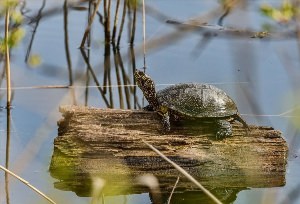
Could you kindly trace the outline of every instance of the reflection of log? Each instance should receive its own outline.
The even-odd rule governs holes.
[[[54,152],[50,167],[50,171],[52,176],[61,180],[76,180],[71,176],[78,175],[82,177],[87,174],[98,175],[114,183],[114,188],[119,184],[124,186],[132,184],[132,178],[137,175],[152,173],[157,176],[164,190],[172,188],[179,173],[141,142],[141,140],[147,141],[157,148],[172,160],[185,169],[204,185],[211,188],[220,187],[233,187],[237,188],[252,187],[266,187],[281,186],[285,184],[285,170],[287,151],[287,146],[280,132],[267,127],[250,126],[251,131],[247,134],[242,125],[237,123],[233,123],[233,136],[222,140],[215,140],[213,125],[209,122],[193,121],[191,125],[189,122],[173,125],[173,132],[164,135],[160,134],[161,127],[157,115],[152,112],[125,110],[99,109],[73,106],[65,106],[60,109],[64,117],[58,123],[59,127],[58,136],[54,142]],[[191,183],[182,178],[178,185],[178,189],[195,189]]]

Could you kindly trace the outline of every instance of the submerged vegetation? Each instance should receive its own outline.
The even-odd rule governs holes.
[[[300,7],[296,1],[285,0],[279,5],[274,5],[262,3],[256,9],[267,23],[261,25],[261,29],[253,29],[248,26],[234,27],[229,22],[236,11],[243,11],[251,3],[241,0],[221,0],[210,10],[202,11],[201,15],[184,20],[178,15],[175,20],[165,12],[166,6],[161,8],[152,6],[150,2],[138,0],[66,0],[54,3],[46,0],[38,1],[39,5],[33,10],[30,6],[30,1],[22,0],[2,0],[0,4],[0,39],[0,62],[3,68],[0,74],[0,99],[6,102],[6,106],[1,107],[1,111],[7,108],[6,123],[7,136],[6,141],[6,166],[0,169],[5,170],[6,203],[10,203],[8,181],[9,158],[10,158],[11,108],[15,102],[14,91],[18,89],[46,89],[46,91],[57,89],[66,89],[67,93],[61,99],[58,105],[66,103],[74,105],[81,104],[86,106],[93,105],[108,108],[133,109],[140,109],[145,105],[141,95],[135,85],[133,74],[137,68],[147,72],[154,70],[150,66],[157,64],[152,61],[149,67],[146,63],[148,53],[169,48],[193,36],[197,36],[199,41],[193,43],[194,47],[189,50],[183,50],[184,54],[192,54],[193,60],[202,59],[201,63],[206,61],[201,58],[205,50],[215,39],[230,40],[240,39],[253,43],[265,41],[294,39],[300,46],[299,23],[299,17]],[[255,54],[249,45],[246,50],[237,44],[234,45],[241,51],[233,57],[237,66],[237,80],[244,79],[252,86],[246,92],[243,88],[245,100],[249,107],[260,116],[264,116],[257,101],[253,100],[258,94],[256,79],[252,79],[260,71],[255,69]],[[51,17],[58,17],[62,25],[63,34],[58,37],[63,43],[64,50],[63,63],[56,66],[55,62],[60,56],[58,45],[53,45],[51,39],[47,39],[43,42],[39,38],[38,33]],[[31,73],[40,73],[46,78],[56,77],[51,85],[47,84],[37,85],[33,83],[26,87],[17,87],[12,85],[15,79],[11,69],[14,73],[24,71],[26,67],[20,67],[11,63],[18,60],[25,61],[24,66],[37,68],[25,70]],[[153,203],[159,203],[162,196],[159,187],[159,181],[152,175],[142,176],[136,179],[155,193],[149,196]],[[89,196],[92,196],[92,203],[104,203],[104,195],[101,193],[107,182],[104,178],[93,177],[89,184],[92,188]],[[288,79],[297,92],[299,88],[299,72],[294,70],[295,63],[289,63],[290,56],[282,55],[280,61],[286,69]],[[289,111],[268,116],[292,118],[299,131],[299,101],[294,99],[292,104],[293,108]],[[175,169],[180,169],[181,173],[194,183],[217,203],[221,203],[196,180],[190,177],[186,171],[174,163]],[[151,31],[151,35],[145,35],[149,30],[147,17],[163,26],[163,32]],[[177,74],[170,68],[167,75],[161,70],[155,70],[165,82],[169,77]],[[166,59],[162,64],[170,63],[170,67],[179,64],[174,53],[171,60]],[[167,200],[170,204],[173,197],[177,185],[183,179],[178,177],[173,189]],[[151,145],[145,142],[147,146],[167,160],[162,153]],[[236,195],[238,191],[234,189],[223,189],[222,193],[233,191],[232,195]],[[300,147],[296,146],[291,151],[298,157]],[[47,122],[37,131],[37,135],[49,126]],[[42,146],[42,140],[38,140],[39,144],[33,152],[37,153]],[[42,43],[46,44],[42,53],[36,47]],[[297,141],[297,132],[292,136],[291,141]],[[73,162],[73,158],[68,158],[60,162]],[[76,25],[71,27],[74,23],[71,18],[76,16]],[[297,196],[291,196],[290,201],[297,200]],[[47,61],[47,57],[54,53],[54,57]],[[184,67],[184,74],[189,73],[188,68]],[[183,193],[179,199],[190,196]],[[58,33],[51,26],[51,32]],[[207,75],[204,68],[201,75]],[[15,50],[19,50],[18,55],[14,55]],[[61,172],[66,176],[71,176],[66,172]],[[64,189],[60,186],[54,186],[58,189]],[[2,92],[7,92],[4,99]],[[18,174],[24,169],[17,169]],[[34,147],[36,141],[31,141]],[[33,79],[23,78],[24,81]],[[53,4],[50,8],[46,4]],[[79,39],[77,32],[81,32]],[[227,200],[233,201],[236,197]],[[22,180],[27,185],[28,181]],[[157,197],[150,197],[156,194]]]

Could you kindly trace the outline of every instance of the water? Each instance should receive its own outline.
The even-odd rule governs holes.
[[[253,189],[244,190],[238,193],[234,203],[281,203],[299,184],[299,133],[297,129],[298,124],[293,122],[293,112],[288,112],[297,106],[299,84],[298,80],[299,72],[299,57],[296,39],[289,39],[278,41],[272,41],[248,38],[240,39],[214,38],[203,47],[196,45],[201,41],[202,35],[197,32],[183,34],[181,38],[151,49],[151,43],[147,48],[146,62],[147,66],[147,72],[155,81],[159,90],[167,84],[173,84],[181,82],[202,82],[214,84],[227,92],[236,102],[241,113],[248,123],[258,125],[268,125],[282,131],[285,139],[289,145],[289,159],[287,167],[286,183],[284,187]],[[10,118],[9,168],[17,173],[59,203],[90,203],[90,197],[80,197],[69,191],[62,191],[54,188],[54,184],[57,180],[51,177],[48,170],[53,150],[53,141],[57,134],[57,122],[60,118],[59,106],[67,104],[78,104],[99,107],[106,107],[105,103],[96,87],[89,88],[89,95],[85,97],[85,81],[86,66],[78,48],[86,25],[86,12],[71,10],[69,14],[69,46],[73,68],[73,77],[75,88],[75,98],[71,89],[56,88],[48,89],[33,88],[37,86],[54,85],[69,85],[68,71],[64,46],[63,16],[62,11],[42,18],[37,29],[31,53],[40,55],[43,64],[35,68],[31,68],[24,63],[25,55],[31,35],[32,27],[25,26],[27,33],[21,44],[16,48],[12,50],[12,85],[19,88],[14,90],[13,105]],[[146,3],[160,11],[170,19],[185,20],[208,12],[218,6],[218,2],[190,0],[186,1],[162,1],[157,0]],[[22,183],[14,179],[9,179],[8,195],[4,187],[4,175],[1,171],[0,203],[34,203],[46,203],[46,201]],[[260,29],[263,22],[269,22],[269,20],[261,16],[257,10],[261,2],[250,2],[248,7],[237,10],[224,19],[224,25],[239,28]],[[91,63],[101,84],[103,84],[104,40],[103,28],[99,26],[97,16],[93,30],[91,52]],[[150,15],[147,19],[147,30],[146,37],[149,41],[176,31],[176,27],[166,24],[164,20],[158,20]],[[106,203],[143,203],[151,203],[147,193],[135,195],[121,196],[109,196],[105,198]],[[3,108],[0,112],[0,131],[2,136],[0,142],[1,155],[0,160],[1,164],[5,165],[5,159],[7,128],[7,111]],[[120,50],[126,72],[132,85],[132,69],[129,58],[128,35],[126,29],[122,38]],[[142,43],[142,21],[138,19],[135,44],[136,68],[143,68]],[[29,15],[34,15],[41,6],[41,1],[28,1]],[[62,1],[47,1],[44,11],[53,8],[62,8]],[[112,93],[115,108],[119,108],[118,89],[114,86]],[[112,65],[111,74],[111,85],[117,85],[115,69]],[[0,105],[5,106],[5,90],[1,88],[0,93],[1,100]],[[137,90],[138,103],[143,106],[142,93]],[[134,98],[130,95],[131,108],[134,108]],[[96,85],[90,77],[90,86]],[[217,23],[217,19],[209,22],[213,24]],[[297,203],[299,199],[290,203]],[[141,19],[140,12],[137,18]]]

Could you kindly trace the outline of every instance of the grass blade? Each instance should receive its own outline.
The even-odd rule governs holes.
[[[56,204],[53,200],[48,197],[43,193],[39,190],[33,186],[27,181],[17,175],[4,167],[1,165],[0,164],[0,169],[1,169],[6,172],[13,176],[22,182],[36,192],[49,201],[50,203],[55,204]]]
[[[208,196],[216,203],[218,204],[222,204],[222,202],[218,199],[209,191],[203,186],[187,172],[181,167],[172,161],[168,158],[166,156],[153,146],[147,142],[145,141],[143,141],[147,146],[155,152],[161,157],[169,163],[174,167],[182,174],[193,183],[197,186]]]

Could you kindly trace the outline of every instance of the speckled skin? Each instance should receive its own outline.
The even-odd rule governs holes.
[[[242,123],[244,127],[248,128],[247,124],[240,116],[237,108],[233,100],[222,90],[214,86],[206,84],[195,83],[179,84],[171,86],[157,92],[155,90],[155,85],[151,78],[141,71],[137,70],[134,75],[138,86],[142,91],[149,104],[145,109],[156,111],[161,117],[163,128],[165,132],[170,131],[170,117],[175,120],[185,118],[211,118],[215,119],[217,127],[216,136],[217,139],[221,139],[232,135],[232,129],[231,125],[226,119],[232,118]]]

